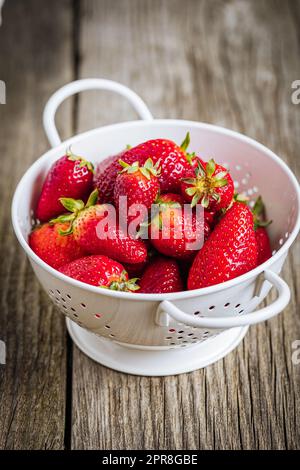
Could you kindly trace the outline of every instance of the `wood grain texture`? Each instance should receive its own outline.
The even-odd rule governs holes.
[[[75,449],[294,449],[300,447],[300,368],[291,363],[292,342],[300,337],[299,296],[300,258],[299,241],[293,248],[283,274],[293,290],[291,303],[282,315],[266,323],[251,328],[243,343],[229,356],[204,370],[175,377],[159,378],[136,377],[118,373],[94,363],[75,348],[66,344],[64,321],[54,310],[43,293],[12,233],[10,225],[10,203],[15,185],[24,171],[48,146],[41,125],[42,107],[53,90],[74,78],[95,76],[114,79],[132,87],[148,104],[155,117],[183,118],[211,122],[241,131],[269,146],[285,160],[300,179],[299,146],[300,107],[291,103],[291,82],[300,78],[300,2],[296,0],[185,0],[52,0],[50,10],[48,2],[35,0],[11,0],[5,3],[3,25],[0,29],[0,78],[7,82],[7,104],[0,107],[0,246],[2,262],[0,266],[0,336],[7,344],[7,365],[0,367],[0,449],[35,449],[71,447]],[[106,123],[134,119],[135,115],[124,100],[109,94],[89,92],[61,107],[58,123],[64,136]],[[73,387],[67,386],[69,374],[73,374]]]
[[[71,43],[72,13],[69,1],[51,1],[51,16],[47,3],[36,0],[22,1],[11,0],[5,4],[3,15],[4,22],[0,29],[0,76],[7,84],[7,105],[0,105],[0,157],[1,161],[0,182],[0,256],[1,260],[0,267],[0,339],[5,341],[7,349],[7,364],[0,366],[0,449],[60,449],[64,447],[65,424],[66,352],[66,333],[63,319],[57,314],[44,294],[12,232],[10,217],[11,198],[18,180],[30,164],[47,149],[48,145],[41,124],[43,107],[50,94],[61,84],[71,80],[73,71]],[[71,133],[71,110],[68,104],[62,112],[60,121],[65,132]]]
[[[80,30],[78,34],[79,55],[78,72],[80,77],[95,76],[114,79],[132,87],[148,104],[155,117],[182,118],[200,120],[222,125],[246,133],[267,145],[282,157],[300,177],[300,165],[297,156],[299,145],[300,108],[291,103],[291,82],[300,77],[299,51],[299,29],[300,5],[298,1],[210,1],[144,0],[101,1],[84,0],[79,3]],[[135,448],[158,449],[278,449],[299,447],[300,437],[299,425],[300,385],[299,367],[291,363],[291,343],[300,336],[299,298],[300,255],[298,242],[293,249],[283,274],[292,287],[292,300],[284,314],[264,324],[252,328],[239,348],[223,360],[203,370],[177,377],[159,378],[140,378],[117,373],[95,364],[75,348],[73,367],[73,414],[72,447],[76,449],[131,449]],[[135,115],[120,98],[91,92],[79,97],[77,126],[80,131],[106,123],[132,119]]]

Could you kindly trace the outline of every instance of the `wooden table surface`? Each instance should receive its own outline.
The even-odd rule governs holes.
[[[284,313],[270,321],[251,328],[242,344],[226,358],[205,369],[175,377],[159,378],[136,377],[115,372],[95,363],[80,352],[67,336],[64,320],[44,294],[12,232],[10,217],[11,198],[18,180],[31,163],[49,147],[43,131],[41,118],[46,99],[61,85],[79,77],[103,77],[117,80],[133,88],[147,102],[155,117],[192,119],[218,124],[243,132],[268,146],[281,156],[300,179],[300,107],[291,103],[291,83],[300,77],[300,1],[273,0],[113,0],[10,0],[5,3],[0,31],[0,78],[7,84],[7,105],[0,105],[0,306],[0,337],[7,345],[7,364],[0,366],[0,448],[9,449],[261,449],[300,448],[300,366],[292,363],[292,342],[300,338],[299,292],[300,264],[299,241],[293,248],[282,273],[292,289],[292,299]],[[110,94],[88,92],[68,101],[59,111],[58,124],[63,137],[107,123],[134,119],[135,114],[124,101]]]

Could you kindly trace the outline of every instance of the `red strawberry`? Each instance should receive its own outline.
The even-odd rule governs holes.
[[[130,277],[136,278],[140,278],[145,270],[146,266],[147,267],[149,263],[148,257],[145,261],[139,263],[133,264],[127,263],[123,263],[125,269]]]
[[[65,234],[66,236],[72,233],[78,244],[89,254],[104,254],[120,262],[125,262],[133,264],[143,262],[147,256],[147,249],[145,243],[141,240],[137,240],[129,237],[119,226],[116,220],[114,207],[110,205],[102,205],[96,204],[98,197],[98,191],[94,189],[85,206],[83,201],[66,198],[61,198],[62,205],[72,213],[63,215],[52,221],[52,223],[63,221],[69,221],[69,227]]]
[[[159,211],[152,219],[149,229],[150,240],[153,246],[162,254],[180,259],[191,259],[199,249],[199,245],[208,235],[210,230],[206,220],[196,216],[194,210],[190,216],[177,202],[171,205],[163,205]]]
[[[180,178],[183,178],[186,172],[190,167],[193,156],[185,152],[189,143],[189,133],[186,137],[180,147],[170,140],[162,139],[156,139],[147,141],[122,152],[121,159],[125,162],[130,165],[137,161],[142,166],[150,157],[155,165],[161,159],[161,171],[159,179],[161,191],[169,191],[180,192]],[[113,189],[120,167],[118,162],[120,154],[108,167],[97,176],[96,181],[96,186],[99,191],[99,198],[100,202],[113,202]]]
[[[116,178],[120,169],[119,160],[124,157],[125,150],[118,154],[113,156],[108,157],[104,160],[99,163],[96,170],[94,181],[94,186],[98,189],[99,195],[99,203],[112,203],[113,201],[114,186]],[[133,162],[127,162],[132,164]]]
[[[129,209],[132,204],[143,204],[148,209],[150,209],[152,204],[156,198],[159,190],[158,174],[159,172],[159,161],[154,167],[152,161],[149,157],[146,161],[143,166],[137,161],[130,165],[119,159],[120,168],[124,168],[119,173],[116,179],[114,190],[114,201],[117,208],[120,206],[119,199],[122,196],[127,197],[127,204]]]
[[[136,279],[128,280],[128,274],[122,265],[106,256],[98,255],[93,255],[80,258],[65,265],[60,268],[59,271],[72,278],[91,285],[107,288],[112,290],[125,291],[135,291],[139,289],[139,286],[135,285]]]
[[[187,202],[191,202],[192,207],[199,203],[206,209],[215,211],[215,212],[228,207],[232,201],[234,194],[234,184],[232,179],[227,170],[220,165],[216,164],[214,160],[212,159],[205,163],[198,158],[197,161],[197,167],[189,169],[182,180],[181,185],[182,194]]]
[[[232,206],[225,214],[216,227],[195,258],[188,277],[188,289],[194,289],[206,287],[227,281],[243,274],[249,271],[257,266],[257,262],[258,252],[254,229],[254,224],[252,212],[245,204],[236,202]]]
[[[139,283],[140,285],[140,293],[163,293],[178,292],[183,290],[183,286],[178,265],[176,261],[172,259],[163,257],[159,257],[153,260],[146,269]]]
[[[67,237],[64,236],[60,233],[68,228],[68,224],[60,223],[53,225],[46,223],[34,229],[29,236],[29,245],[34,252],[44,261],[51,266],[56,269],[65,264],[84,255],[84,250],[78,245],[73,236]]]
[[[145,144],[149,151],[154,163],[156,163],[160,158],[161,162],[161,172],[159,177],[161,190],[163,192],[180,192],[180,179],[184,177],[184,176],[191,166],[191,160],[193,156],[187,153],[186,150],[190,141],[189,132],[187,136],[180,146],[179,146],[172,141],[163,139],[157,139],[153,141],[150,141]]]
[[[98,163],[95,171],[94,176],[95,181],[99,178],[104,171],[114,162],[117,161],[122,158],[123,153],[124,155],[125,150],[116,155],[112,155],[102,160]]]
[[[182,205],[184,204],[184,200],[182,196],[180,194],[172,193],[163,193],[165,194],[160,194],[155,202],[157,203],[155,204],[160,204],[161,206],[166,205],[178,205],[178,204]]]
[[[93,165],[89,162],[80,157],[73,154],[68,150],[66,155],[62,157],[53,164],[48,173],[44,182],[38,202],[36,210],[36,216],[41,222],[45,222],[58,215],[64,210],[59,198],[64,197],[69,197],[77,199],[86,199],[91,191],[93,179]]]
[[[254,217],[254,224],[256,239],[258,247],[258,265],[262,264],[269,259],[272,255],[270,240],[267,232],[266,228],[272,221],[265,221],[265,206],[260,195],[255,202],[252,212]]]
[[[270,241],[266,228],[262,227],[258,227],[255,231],[256,240],[258,249],[258,260],[257,264],[259,265],[263,263],[269,259],[272,255],[271,247],[270,245]]]

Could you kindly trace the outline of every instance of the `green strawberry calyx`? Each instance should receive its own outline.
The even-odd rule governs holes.
[[[190,143],[190,134],[188,131],[184,139],[180,145],[181,150],[185,153]]]
[[[131,292],[136,291],[140,289],[140,286],[137,285],[138,278],[127,279],[128,276],[126,271],[124,269],[121,274],[122,275],[117,278],[119,279],[112,280],[108,286],[103,285],[99,286],[99,287],[108,289],[116,291],[120,291]]]
[[[80,162],[79,166],[80,168],[85,167],[94,174],[94,165],[90,162],[86,160],[82,157],[77,155],[72,152],[71,146],[70,145],[66,151],[66,154],[68,158],[68,160],[75,162],[79,161]]]
[[[187,149],[190,143],[190,134],[188,131],[184,139],[180,145],[180,149],[184,152],[186,159],[191,166],[193,165],[193,162],[196,157],[196,153],[195,152],[189,153],[188,154]]]
[[[154,166],[152,159],[148,158],[144,164],[144,165],[140,166],[139,162],[137,161],[133,163],[130,165],[122,160],[121,159],[118,161],[122,168],[122,170],[118,173],[123,174],[125,173],[130,174],[134,174],[139,172],[150,181],[152,175],[156,177],[159,176],[161,170],[160,167],[160,160],[158,160]]]
[[[255,230],[260,227],[264,227],[265,228],[269,226],[272,222],[272,220],[269,221],[265,220],[266,214],[265,205],[261,196],[259,196],[256,200],[252,209],[252,212],[254,220],[254,228]]]
[[[191,206],[192,207],[199,203],[205,208],[208,208],[211,198],[217,202],[220,202],[221,198],[216,189],[226,186],[228,182],[227,178],[228,172],[225,170],[215,174],[216,168],[216,164],[214,160],[210,158],[205,167],[198,158],[196,169],[195,167],[195,178],[184,178],[181,180],[189,186],[185,191],[187,195],[192,197]]]
[[[69,227],[65,230],[59,230],[60,235],[70,235],[73,231],[73,224],[80,212],[96,204],[98,200],[98,196],[99,192],[96,188],[90,195],[85,205],[83,200],[76,200],[71,198],[67,198],[61,197],[59,200],[63,206],[68,212],[57,217],[49,221],[50,224],[65,223],[69,222]]]

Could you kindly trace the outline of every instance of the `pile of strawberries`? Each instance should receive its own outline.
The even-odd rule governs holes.
[[[190,138],[188,133],[181,146],[167,139],[150,140],[102,161],[95,170],[91,163],[69,151],[53,164],[46,177],[37,205],[35,215],[37,223],[29,237],[30,247],[41,259],[62,273],[80,281],[103,288],[141,293],[166,293],[206,287],[227,281],[245,273],[267,260],[271,255],[270,243],[264,218],[264,206],[260,196],[251,210],[246,199],[234,193],[234,184],[228,170],[211,159],[206,162],[198,156],[187,152]]]

